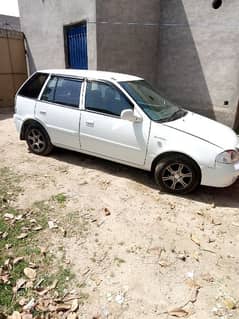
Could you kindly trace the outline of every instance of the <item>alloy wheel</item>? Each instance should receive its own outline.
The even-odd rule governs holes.
[[[193,173],[189,166],[185,164],[181,163],[173,163],[165,167],[162,174],[162,180],[166,187],[174,191],[177,191],[186,189],[192,182],[193,177]]]

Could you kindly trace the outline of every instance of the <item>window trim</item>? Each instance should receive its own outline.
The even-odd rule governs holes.
[[[83,111],[101,115],[115,118],[119,119],[121,118],[120,115],[117,115],[105,113],[99,111],[87,109],[86,106],[86,95],[87,87],[88,83],[95,82],[97,82],[105,84],[113,87],[122,94],[129,103],[133,111],[135,109],[135,105],[125,94],[121,89],[121,88],[114,84],[113,82],[105,80],[97,79],[85,79],[84,99],[82,104],[83,108],[81,110]]]
[[[48,78],[42,89],[39,96],[39,101],[43,103],[51,104],[55,105],[72,109],[79,110],[81,109],[81,101],[83,88],[84,82],[84,78],[80,77],[73,77],[70,75],[66,75],[51,73]],[[77,106],[75,106],[58,102],[52,101],[47,101],[42,99],[42,96],[44,91],[46,87],[49,82],[53,77],[57,77],[57,83],[59,78],[64,78],[70,80],[77,81],[82,83],[81,85],[79,98],[79,102]]]

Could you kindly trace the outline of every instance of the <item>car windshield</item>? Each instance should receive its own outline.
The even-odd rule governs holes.
[[[159,122],[166,122],[175,120],[184,116],[187,112],[166,99],[164,98],[144,80],[138,80],[134,81],[120,82],[121,86],[126,90],[149,117],[151,120]]]

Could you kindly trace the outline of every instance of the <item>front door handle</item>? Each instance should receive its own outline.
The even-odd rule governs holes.
[[[94,127],[94,122],[92,121],[86,121],[86,126],[90,127]]]

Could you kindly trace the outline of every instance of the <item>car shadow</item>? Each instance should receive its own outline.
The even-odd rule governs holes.
[[[155,190],[158,189],[150,172],[145,171],[109,161],[80,153],[66,150],[58,148],[55,148],[51,156],[55,158],[56,160],[85,168],[99,170],[111,175],[115,175],[119,177],[123,177],[127,179],[136,181],[136,182],[147,186]],[[189,199],[193,201],[211,204],[214,204],[215,206],[222,207],[239,208],[239,179],[235,184],[229,187],[225,188],[217,188],[201,186],[193,193],[188,195],[178,196],[179,197]]]

